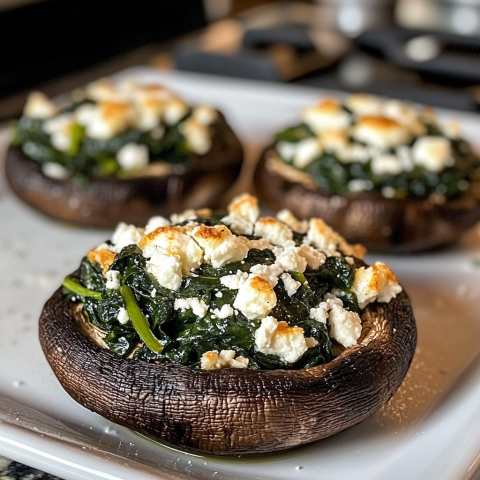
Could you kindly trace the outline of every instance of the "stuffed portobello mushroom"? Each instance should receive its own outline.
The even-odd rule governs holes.
[[[480,219],[480,158],[461,136],[457,125],[440,125],[429,108],[417,109],[408,103],[362,94],[352,94],[342,102],[331,99],[305,109],[298,123],[278,133],[273,145],[265,151],[257,167],[255,179],[258,191],[273,209],[289,208],[300,218],[319,216],[352,242],[359,242],[374,250],[400,253],[426,250],[445,245],[451,242]]]
[[[68,106],[60,109],[39,91],[29,95],[22,117],[14,124],[12,143],[7,153],[6,174],[10,185],[17,196],[36,209],[54,218],[82,225],[113,228],[121,220],[143,225],[153,215],[167,215],[189,207],[198,208],[204,205],[213,207],[238,177],[243,159],[242,146],[220,112],[206,105],[191,106],[177,96],[160,85],[141,85],[130,79],[116,84],[105,79],[88,85],[82,90],[74,92]]]
[[[389,400],[399,387],[408,370],[416,346],[416,327],[409,300],[392,271],[382,262],[369,267],[363,261],[364,248],[350,245],[319,218],[301,222],[285,209],[276,217],[260,218],[256,198],[246,194],[233,200],[225,217],[206,210],[185,212],[170,218],[152,217],[144,229],[123,223],[117,227],[111,240],[91,250],[45,305],[40,320],[40,340],[47,359],[62,386],[77,402],[109,419],[155,439],[187,449],[219,455],[255,454],[277,451],[312,442],[341,431],[364,420]]]

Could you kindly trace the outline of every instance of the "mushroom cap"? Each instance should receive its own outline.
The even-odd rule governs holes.
[[[322,191],[309,175],[284,164],[270,147],[262,155],[255,172],[255,183],[258,194],[273,210],[288,208],[299,218],[320,217],[343,236],[351,243],[361,243],[371,250],[384,252],[401,253],[424,251],[444,246],[455,241],[462,233],[480,220],[480,182],[473,183],[470,191],[458,199],[440,201],[434,196],[423,198],[388,199],[377,192],[365,192],[342,195],[333,195]]]
[[[159,441],[189,450],[218,455],[239,455],[274,452],[309,443],[337,433],[364,420],[388,401],[403,381],[412,359],[416,344],[416,326],[408,296],[404,291],[388,303],[373,303],[366,308],[362,317],[363,331],[358,344],[345,349],[329,363],[302,370],[273,370],[227,369],[208,371],[172,364],[158,364],[126,359],[100,345],[91,332],[91,325],[83,314],[81,305],[73,303],[58,289],[46,303],[40,318],[39,333],[41,345],[51,367],[63,387],[71,397],[82,405],[114,422],[130,428]]]
[[[6,176],[11,188],[19,198],[35,209],[53,218],[84,226],[112,228],[122,221],[139,225],[147,222],[150,217],[157,215],[167,216],[187,208],[217,207],[221,198],[237,179],[241,169],[243,158],[243,149],[240,142],[219,112],[218,119],[213,125],[215,135],[211,150],[204,155],[196,157],[189,167],[168,164],[163,162],[153,162],[138,175],[123,179],[114,177],[100,178],[92,178],[87,185],[80,185],[71,179],[65,180],[54,179],[47,176],[42,172],[41,165],[26,157],[19,148],[11,146],[7,152],[6,165]]]

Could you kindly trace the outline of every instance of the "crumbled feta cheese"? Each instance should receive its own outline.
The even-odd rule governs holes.
[[[106,280],[107,278],[106,287],[107,289],[111,289],[118,290],[120,287],[120,278],[121,276],[119,271],[115,270],[110,270],[106,272]]]
[[[151,298],[156,298],[156,294],[157,292],[156,288],[153,288],[150,294]]]
[[[451,122],[443,126],[442,130],[445,135],[451,139],[460,139],[461,137],[461,130],[459,124],[456,122]]]
[[[242,356],[238,356],[230,361],[230,368],[247,368],[249,364],[249,359],[246,358]]]
[[[116,158],[120,167],[127,170],[134,169],[139,169],[143,168],[147,166],[149,162],[149,151],[147,146],[134,143],[127,143],[119,149],[116,155]]]
[[[284,160],[288,162],[292,162],[297,150],[297,142],[291,142],[281,141],[276,144],[276,150],[279,156]]]
[[[268,249],[273,250],[274,247],[268,240],[264,239],[251,239],[253,240],[248,240],[247,244],[250,250],[251,249],[255,248],[261,250]]]
[[[358,268],[355,272],[355,278],[351,288],[352,292],[356,294],[359,305],[361,309],[365,308],[368,304],[377,300],[380,302],[387,303],[398,294],[402,291],[402,287],[399,285],[395,276],[385,264],[381,262],[376,262],[374,266]]]
[[[304,244],[299,247],[298,251],[298,255],[299,255],[305,258],[308,267],[314,270],[318,269],[322,265],[323,265],[326,259],[326,255],[319,251],[309,245]]]
[[[257,198],[247,193],[244,193],[235,197],[229,204],[227,208],[229,213],[237,214],[244,218],[252,224],[256,222],[259,216],[260,212]]]
[[[273,245],[279,246],[283,246],[287,241],[291,241],[293,237],[293,232],[287,225],[280,221],[279,221],[272,217],[266,217],[264,218],[260,218],[255,224],[254,231],[254,235],[265,239]]]
[[[371,165],[372,173],[379,176],[384,175],[396,175],[400,174],[403,170],[402,165],[396,155],[388,154],[384,154],[374,157],[371,161]]]
[[[307,266],[307,261],[304,256],[298,253],[299,248],[294,246],[288,246],[284,248],[276,247],[272,250],[276,257],[276,264],[282,267],[283,270],[287,271],[291,271],[303,273]]]
[[[86,103],[77,107],[73,113],[76,121],[79,125],[86,126],[91,123],[95,121],[98,114],[98,110],[96,104]]]
[[[92,263],[96,263],[101,266],[105,277],[108,270],[109,270],[116,256],[116,254],[107,249],[97,249],[99,248],[88,251],[87,257]]]
[[[271,265],[263,265],[259,264],[251,267],[250,271],[252,275],[261,277],[269,282],[272,287],[276,286],[278,282],[278,278],[284,271],[283,267],[276,263]]]
[[[359,192],[371,190],[373,186],[373,184],[370,180],[360,179],[354,179],[349,181],[347,187],[350,192]]]
[[[126,309],[123,307],[121,307],[117,316],[118,321],[123,325],[127,323],[130,319]]]
[[[337,248],[340,242],[340,235],[336,232],[321,219],[317,218],[312,218],[309,223],[309,229],[306,238],[309,244],[329,254],[330,255],[337,251]]]
[[[70,147],[72,139],[72,129],[74,125],[74,116],[70,113],[65,113],[47,120],[44,123],[42,127],[45,132],[50,135],[51,142],[54,148],[62,152],[66,152]]]
[[[153,251],[152,250],[150,258],[146,261],[146,270],[153,275],[160,285],[171,290],[176,290],[180,287],[182,280],[182,263],[179,255],[172,255],[163,253],[160,249],[157,249]]]
[[[331,100],[327,100],[319,104],[308,108],[302,113],[302,121],[306,123],[313,132],[317,134],[327,130],[345,130],[350,125],[351,117],[349,113],[344,110],[338,102]]]
[[[339,157],[344,158],[348,156],[348,152],[350,145],[349,139],[346,131],[331,130],[323,131],[320,137],[321,143],[325,151],[327,152],[336,154]]]
[[[310,348],[314,347],[319,344],[318,343],[318,342],[315,338],[307,337],[305,339],[307,349]]]
[[[162,254],[179,256],[181,263],[183,276],[189,275],[191,271],[196,269],[202,264],[203,258],[203,250],[185,231],[182,227],[160,227],[144,236],[139,246],[143,249],[143,255],[148,258],[155,256],[157,249]]]
[[[322,302],[315,308],[311,308],[309,312],[309,318],[310,318],[319,322],[324,323],[326,324],[328,317],[328,305],[326,302]]]
[[[438,136],[425,136],[417,139],[412,147],[412,154],[415,164],[434,172],[441,172],[445,167],[453,165],[454,161],[451,148],[451,142],[446,138]]]
[[[297,361],[307,350],[307,346],[303,329],[298,327],[289,327],[287,322],[279,322],[273,317],[266,317],[262,319],[261,326],[255,332],[255,339],[256,349],[263,353],[279,356],[284,362],[293,363]]]
[[[224,319],[233,316],[234,312],[232,307],[228,304],[224,304],[221,308],[222,309],[216,309],[212,310],[212,312],[216,317],[220,319]]]
[[[275,307],[277,299],[274,291],[269,281],[259,276],[251,276],[240,288],[234,302],[233,307],[241,311],[247,318],[251,319],[264,318]]]
[[[135,124],[135,113],[132,107],[129,103],[119,102],[110,102],[102,101],[97,104],[93,114],[90,114],[89,122],[85,126],[86,136],[99,140],[108,140],[125,131]]]
[[[298,289],[301,285],[301,283],[293,279],[291,275],[288,273],[284,273],[280,275],[280,277],[283,282],[285,289],[287,293],[290,297],[295,294]]]
[[[302,234],[306,233],[308,229],[308,220],[303,220],[301,221],[296,218],[290,210],[286,209],[283,209],[278,212],[276,216],[278,220],[282,221],[284,223],[294,231]]]
[[[204,249],[204,261],[211,263],[214,267],[218,268],[228,263],[239,261],[244,259],[248,253],[248,246],[236,236],[232,234],[230,230],[225,226],[221,225],[210,227],[203,225],[199,225],[193,229],[192,236],[199,245]]]
[[[208,310],[208,307],[205,302],[200,298],[193,297],[189,298],[179,298],[175,299],[174,304],[174,310],[180,310],[183,312],[187,310],[191,309],[192,311],[197,317],[202,318],[205,316]]]
[[[303,241],[323,251],[328,255],[335,255],[337,251],[337,248],[345,255],[353,256],[362,259],[366,252],[364,247],[358,244],[354,245],[348,244],[343,237],[336,232],[321,219],[315,218],[310,220],[308,233]]]
[[[229,227],[234,233],[242,235],[252,235],[253,231],[254,225],[244,217],[236,213],[232,212],[226,216],[221,219],[221,222],[229,226]]]
[[[327,303],[328,307],[331,308],[331,305],[336,304],[342,307],[343,305],[343,301],[333,293],[326,293],[323,298],[323,301]]]
[[[189,112],[189,106],[182,100],[178,98],[172,98],[166,103],[164,113],[164,119],[166,124],[171,126],[175,125],[186,116]]]
[[[340,161],[344,163],[354,162],[367,163],[372,155],[371,149],[360,144],[352,143],[345,152],[339,152],[338,156]]]
[[[381,188],[381,195],[385,198],[395,198],[396,192],[396,191],[393,187],[387,186]]]
[[[407,128],[410,132],[416,136],[425,135],[427,128],[420,121],[419,115],[411,105],[405,102],[393,99],[385,100],[383,114],[387,117],[396,120]]]
[[[218,298],[223,298],[223,293],[219,291],[214,295]]]
[[[350,347],[357,344],[358,338],[360,337],[362,329],[361,320],[358,314],[347,310],[335,303],[330,303],[330,309],[328,320],[330,328],[330,336],[345,347]]]
[[[384,104],[383,100],[379,97],[372,95],[360,93],[355,93],[357,94],[352,94],[346,97],[345,102],[345,106],[355,114],[355,115],[360,116],[371,115],[376,116],[381,115],[383,110]]]
[[[220,278],[221,284],[230,289],[240,289],[247,280],[249,275],[245,272],[241,272],[240,270],[235,274],[231,275],[227,275]]]
[[[223,350],[219,353],[215,350],[213,351],[209,351],[203,354],[201,360],[201,368],[207,370],[211,370],[225,368],[247,368],[250,361],[242,356],[235,358],[235,351],[231,350]]]
[[[119,89],[125,92],[127,96],[135,100],[139,101],[154,100],[164,102],[172,98],[172,93],[162,86],[163,85],[153,84],[139,85],[134,81],[130,81],[119,85]]]
[[[86,85],[85,89],[85,93],[88,98],[95,101],[113,101],[126,100],[122,93],[113,82],[106,78],[102,78]]]
[[[64,166],[60,164],[52,162],[47,162],[42,164],[41,169],[43,174],[52,179],[57,180],[64,180],[68,179],[70,175]]]
[[[58,110],[54,103],[49,100],[47,96],[40,92],[33,92],[28,95],[28,97],[23,111],[23,115],[30,118],[45,119],[53,117],[58,114]]]
[[[209,106],[205,105],[200,105],[195,107],[192,112],[192,116],[199,122],[204,125],[208,126],[214,123],[218,118],[218,112],[214,109]]]
[[[170,221],[167,219],[161,216],[154,216],[149,219],[149,220],[145,227],[145,234],[148,234],[161,227],[171,226],[170,225]]]
[[[292,162],[295,167],[299,169],[303,169],[311,163],[315,159],[319,157],[322,153],[322,147],[320,142],[317,138],[313,137],[302,140],[297,143],[296,150]]]
[[[194,209],[188,209],[183,212],[179,214],[175,213],[170,216],[170,220],[173,225],[179,224],[189,220],[194,220],[198,216]]]
[[[112,236],[112,245],[109,249],[113,252],[118,253],[126,246],[134,244],[138,245],[142,239],[144,234],[144,228],[137,228],[133,225],[130,225],[122,222],[118,224],[118,225]]]
[[[189,117],[179,126],[179,130],[184,136],[186,140],[188,148],[195,153],[199,155],[204,155],[212,148],[212,140],[210,132],[208,128],[193,117]]]
[[[400,146],[394,151],[402,167],[402,171],[403,170],[408,172],[414,169],[414,164],[412,156],[410,147],[406,146]]]
[[[411,139],[411,134],[406,128],[396,121],[383,116],[373,117],[365,117],[360,118],[353,130],[353,136],[356,140],[381,149],[386,149],[393,148],[400,145],[408,144]]]
[[[162,133],[159,138],[163,137],[164,130],[160,124],[161,119],[165,106],[165,102],[161,100],[149,98],[145,98],[136,102],[136,113],[135,124],[138,129],[143,132],[147,132],[159,128],[161,128]]]

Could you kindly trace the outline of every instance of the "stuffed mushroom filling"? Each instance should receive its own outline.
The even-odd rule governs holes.
[[[127,358],[162,363],[174,363],[202,369],[239,368],[266,369],[301,369],[328,362],[333,358],[332,346],[350,347],[356,344],[362,332],[361,314],[368,304],[375,301],[388,302],[402,291],[393,273],[381,262],[367,268],[361,260],[364,253],[363,247],[350,245],[321,220],[299,221],[286,209],[274,217],[259,218],[257,198],[245,194],[233,200],[226,216],[217,216],[208,210],[188,211],[170,218],[153,217],[143,229],[120,223],[111,240],[90,251],[82,261],[78,276],[66,277],[63,290],[73,302],[82,303],[85,316],[102,334],[104,346]]]
[[[167,172],[173,168],[173,164],[188,165],[194,157],[203,155],[211,150],[213,142],[222,140],[215,128],[218,117],[217,111],[206,105],[192,107],[160,85],[140,85],[131,80],[115,84],[107,80],[100,80],[86,86],[84,90],[75,92],[71,104],[60,110],[43,94],[35,92],[30,95],[21,118],[14,125],[13,145],[18,146],[25,156],[40,164],[45,175],[57,179],[72,178],[83,183],[94,177],[125,177],[150,167],[154,173],[162,169]]]
[[[425,109],[418,111],[408,103],[362,94],[349,95],[343,104],[335,100],[327,100],[306,109],[302,114],[300,123],[276,134],[275,152],[283,162],[309,175],[320,188],[327,193],[344,195],[368,191],[376,191],[386,198],[424,197],[432,195],[447,199],[457,198],[469,191],[471,183],[480,179],[480,159],[462,137],[456,125],[440,126],[431,110]]]

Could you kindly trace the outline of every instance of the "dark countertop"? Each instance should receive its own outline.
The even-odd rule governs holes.
[[[59,477],[46,473],[0,456],[0,479],[3,480],[61,480]]]

